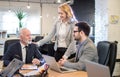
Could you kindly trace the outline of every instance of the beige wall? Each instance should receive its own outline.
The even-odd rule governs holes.
[[[58,17],[58,13],[57,10],[58,4],[43,4],[42,7],[43,7],[42,10],[42,26],[41,30],[42,28],[41,32],[42,30],[42,35],[46,34],[50,32],[52,28],[54,23]]]
[[[114,0],[116,1],[112,0],[108,0],[108,17],[109,21],[108,30],[108,40],[112,41],[113,40],[117,40],[118,42],[118,48],[117,57],[120,58],[120,0]],[[120,75],[120,62],[116,63],[114,71],[114,75]],[[115,16],[112,16],[112,20],[111,18],[111,15],[113,15]]]
[[[118,53],[120,56],[120,0],[114,0],[116,1],[112,0],[108,0],[108,12],[109,16],[108,14],[109,20],[108,33],[108,40],[117,40],[118,42]],[[112,20],[116,20],[117,22],[117,20],[119,21],[114,24],[111,23]],[[111,15],[114,15],[119,17],[112,17],[112,18],[111,20]]]

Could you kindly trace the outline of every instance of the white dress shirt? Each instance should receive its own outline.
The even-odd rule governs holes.
[[[22,57],[24,63],[26,59],[26,50],[25,45],[24,45],[21,43],[20,42],[22,51]]]

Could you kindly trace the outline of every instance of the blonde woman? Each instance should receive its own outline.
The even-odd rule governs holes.
[[[50,33],[43,39],[37,42],[38,46],[41,46],[49,41],[54,37],[55,37],[55,43],[54,48],[55,52],[54,56],[56,60],[56,61],[60,61],[58,60],[61,59],[65,52],[68,47],[73,40],[73,35],[72,35],[74,24],[78,21],[76,21],[75,17],[71,8],[68,4],[64,3],[65,4],[61,4],[58,8],[58,14],[59,18],[58,19],[55,23]]]

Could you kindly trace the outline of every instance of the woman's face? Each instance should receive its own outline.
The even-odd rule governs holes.
[[[67,14],[59,8],[58,9],[58,14],[61,20],[64,21],[67,19]]]

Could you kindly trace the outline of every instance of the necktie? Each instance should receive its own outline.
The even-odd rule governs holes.
[[[26,52],[25,58],[26,56],[25,60],[25,63],[27,63],[27,58],[28,46],[25,46]]]

